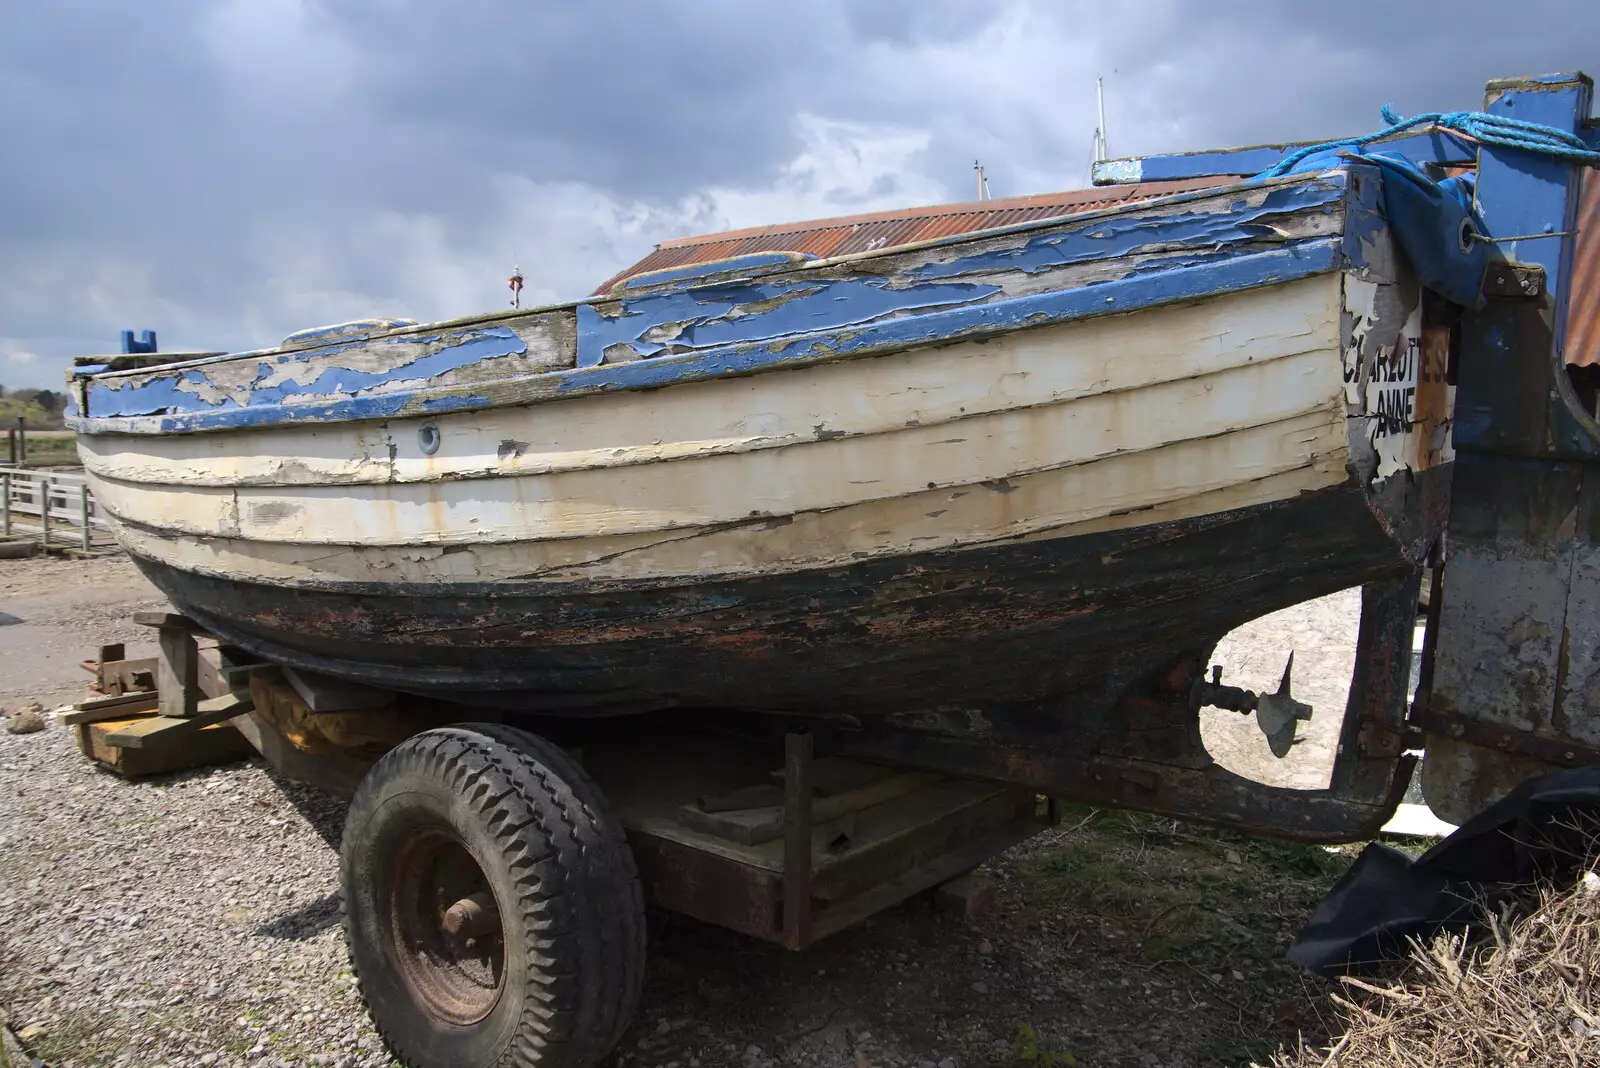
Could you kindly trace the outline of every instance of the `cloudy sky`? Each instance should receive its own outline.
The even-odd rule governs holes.
[[[229,0],[12,0],[0,5],[0,384],[55,386],[73,354],[111,351],[122,327],[157,329],[163,350],[268,346],[296,328],[384,314],[431,320],[502,307],[509,267],[521,263],[530,303],[578,297],[665,238],[696,232],[972,197],[974,157],[986,163],[996,197],[1085,185],[1094,125],[1094,76],[1105,76],[1111,149],[1118,156],[1369,131],[1386,100],[1407,112],[1478,107],[1488,77],[1574,69],[1600,74],[1600,2],[1207,0],[1082,4],[1059,0]]]

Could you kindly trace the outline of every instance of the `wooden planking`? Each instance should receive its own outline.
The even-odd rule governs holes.
[[[198,699],[198,650],[194,635],[188,627],[178,623],[165,623],[158,627],[159,653],[157,667],[158,709],[164,717],[190,717],[195,715]]]
[[[1344,418],[1332,413],[1316,413],[1277,424],[984,485],[937,489],[890,500],[795,515],[786,522],[758,520],[732,526],[652,535],[474,545],[452,551],[423,547],[349,549],[158,535],[130,527],[118,535],[131,552],[181,569],[226,577],[282,582],[308,580],[440,582],[527,578],[567,581],[586,579],[668,579],[685,576],[737,575],[829,566],[914,551],[973,548],[1008,539],[1069,537],[1271,502],[1344,482]]]
[[[536,409],[513,409],[339,427],[281,427],[218,435],[82,436],[79,448],[88,471],[102,478],[183,486],[286,486],[400,482],[560,473],[744,452],[935,425],[1027,407],[1072,401],[1206,376],[1336,345],[1339,317],[1339,281],[1328,276],[1137,315],[1018,332],[1003,338],[744,378],[686,384],[650,393],[576,398]],[[423,456],[417,432],[429,424],[441,431],[438,453]]]
[[[358,487],[199,489],[156,495],[146,487],[106,480],[98,486],[101,502],[122,521],[178,533],[315,544],[442,545],[671,531],[821,510],[1004,479],[1246,430],[1310,414],[1342,416],[1337,358],[1323,350],[1196,380],[983,416],[962,423],[637,468],[607,469],[522,478]]]
[[[184,716],[158,715],[144,717],[125,726],[107,731],[105,738],[106,744],[124,748],[156,748],[178,744],[202,729],[231,719],[249,712],[254,705],[248,693],[231,693],[199,702],[193,711]]]
[[[243,759],[255,753],[242,735],[228,723],[216,723],[203,727],[167,744],[133,748],[114,744],[110,739],[118,732],[133,729],[150,716],[77,726],[80,749],[94,762],[125,777],[133,778]]]
[[[684,806],[678,812],[678,818],[684,825],[729,841],[753,846],[785,835],[785,808],[781,805],[711,811],[697,805]],[[811,801],[810,818],[817,826],[932,785],[938,777],[911,773],[883,776],[875,781]]]
[[[156,532],[235,537],[248,540],[419,547],[668,532],[778,518],[929,492],[1025,477],[1032,472],[1229,436],[1227,432],[1283,420],[1291,433],[1257,441],[1269,453],[1241,471],[1241,481],[1281,472],[1284,459],[1306,462],[1290,424],[1307,413],[1342,418],[1342,374],[1336,347],[1249,363],[1207,376],[983,415],[945,424],[639,468],[603,469],[521,478],[370,487],[190,489],[178,495],[120,481],[102,481],[98,490],[110,513]],[[1021,529],[953,530],[948,520],[941,531],[952,545],[1029,532]],[[1336,327],[1323,290],[1315,328],[1297,344],[1330,341]],[[1159,315],[1128,318],[1159,333]],[[1248,324],[1234,323],[1236,332],[1248,334]],[[1214,472],[1203,488],[1215,488]]]
[[[1061,713],[1092,719],[1109,707],[1108,671],[1124,681],[1160,667],[1173,648],[1200,648],[1241,623],[1279,606],[1361,583],[1404,566],[1421,543],[1399,543],[1358,486],[1342,483],[1263,504],[1161,523],[1116,516],[1132,530],[887,556],[824,569],[782,568],[731,579],[699,572],[652,582],[461,581],[426,584],[244,582],[142,559],[142,567],[176,604],[191,608],[263,658],[418,693],[435,693],[520,713],[641,710],[663,707],[868,710],[875,714],[1058,701]]]
[[[73,726],[126,718],[132,715],[154,710],[157,706],[159,699],[155,691],[143,693],[132,693],[80,702],[72,711],[61,715],[58,720],[64,725]]]

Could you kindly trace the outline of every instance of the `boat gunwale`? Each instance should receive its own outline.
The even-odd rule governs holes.
[[[1217,197],[1238,190],[1313,183],[1344,175],[1348,168],[1338,167],[1323,171],[1285,175],[1271,178],[1255,177],[1243,181],[1123,203],[1115,206],[1065,214],[876,249],[807,260],[776,269],[717,281],[718,285],[751,277],[776,278],[802,271],[814,271],[944,246],[961,244],[1056,226],[1067,220],[1078,222]],[[376,332],[357,338],[220,353],[182,361],[88,373],[73,371],[72,378],[83,381],[100,381],[211,365],[237,359],[288,354],[473,326],[497,325],[519,319],[651,295],[657,287],[641,287],[638,291],[589,296],[511,311],[496,311],[422,323]],[[694,289],[695,278],[662,284],[661,289]]]
[[[930,347],[1199,300],[1335,272],[1361,257],[1346,223],[1335,233],[1291,239],[1264,249],[1222,251],[1197,248],[1183,259],[1184,245],[1162,250],[1171,257],[1117,278],[942,307],[801,333],[734,339],[717,346],[611,363],[550,367],[490,380],[432,384],[433,375],[418,375],[412,388],[370,392],[340,391],[313,401],[262,403],[214,403],[210,409],[145,411],[97,416],[92,413],[92,385],[144,376],[150,383],[183,378],[197,368],[247,359],[256,353],[232,354],[183,363],[75,376],[73,404],[65,422],[78,433],[140,436],[237,431],[307,423],[369,422],[453,412],[525,406],[569,397],[658,388],[695,381],[747,376],[908,349]],[[1351,210],[1358,195],[1347,166],[1328,171],[1249,181],[1068,217],[1079,232],[1098,221],[1284,186],[1318,190]],[[1063,224],[1060,219],[1035,222],[799,265],[758,278],[821,271],[824,265],[896,256],[927,247],[962,247],[1014,233],[1045,231]],[[425,324],[309,350],[329,353],[451,330],[449,322]],[[479,324],[521,341],[508,323],[539,317],[540,309],[453,321],[457,329]],[[576,302],[555,307],[581,310],[659,295],[648,290],[623,300]],[[665,291],[692,292],[697,285],[685,284]],[[394,370],[390,382],[409,381]]]

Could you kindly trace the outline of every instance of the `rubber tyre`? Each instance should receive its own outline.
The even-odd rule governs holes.
[[[419,733],[386,754],[365,777],[349,809],[340,855],[346,937],[353,967],[377,1029],[395,1058],[411,1068],[590,1068],[616,1045],[636,1008],[643,979],[645,932],[641,888],[622,828],[587,775],[560,749],[527,732],[495,724],[465,724]],[[400,848],[420,834],[453,834],[479,866],[501,912],[504,960],[498,999],[483,1020],[464,1026],[434,1015],[404,977],[388,890]]]

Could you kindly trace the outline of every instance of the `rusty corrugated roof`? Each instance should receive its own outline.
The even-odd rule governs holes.
[[[595,292],[599,294],[638,274],[760,252],[791,251],[827,257],[911,244],[920,241],[1118,206],[1140,200],[1235,183],[1237,178],[1221,177],[1100,187],[1028,196],[921,207],[752,228],[669,240],[658,245],[648,256],[607,280]]]
[[[1600,364],[1600,171],[1585,169],[1578,218],[1578,227],[1567,317],[1565,356],[1567,363],[1583,365]]]

